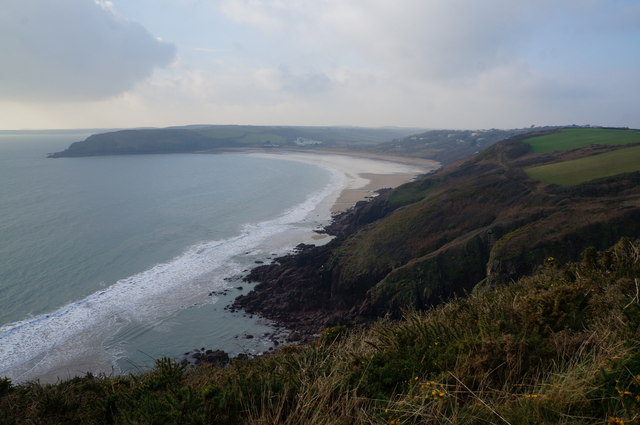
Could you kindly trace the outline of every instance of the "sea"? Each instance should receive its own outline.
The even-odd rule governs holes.
[[[290,160],[258,157],[240,153],[140,155],[49,159],[46,153],[64,150],[69,144],[91,135],[82,131],[0,132],[0,375],[19,383],[39,379],[49,381],[87,372],[113,374],[144,372],[163,356],[177,359],[194,349],[223,349],[232,355],[240,353],[259,354],[273,348],[270,336],[275,325],[261,318],[225,309],[237,296],[250,291],[252,284],[241,280],[249,269],[291,251],[298,243],[318,242],[313,231],[328,223],[330,206],[322,207],[339,186],[341,175],[329,169]]]

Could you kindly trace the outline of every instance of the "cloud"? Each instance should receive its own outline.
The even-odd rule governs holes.
[[[498,126],[505,122],[526,124],[530,120],[553,123],[591,121],[598,115],[609,122],[622,115],[620,108],[604,109],[615,92],[620,104],[637,105],[633,92],[620,90],[638,78],[628,77],[640,69],[639,57],[631,53],[640,36],[640,6],[635,0],[565,0],[561,2],[546,0],[375,0],[221,0],[221,12],[237,23],[258,32],[278,46],[275,52],[280,62],[260,65],[272,69],[271,80],[280,92],[296,95],[298,104],[316,102],[319,98],[309,96],[314,81],[339,104],[368,110],[371,115],[405,117],[411,114],[417,123],[421,111],[428,125],[437,126],[462,124]],[[304,82],[303,90],[291,90]],[[306,75],[323,78],[299,78]],[[623,69],[627,76],[619,79]]]
[[[252,80],[256,82],[258,86],[273,92],[279,92],[303,97],[312,96],[328,92],[332,90],[334,83],[325,73],[319,72],[311,72],[299,73],[293,72],[287,67],[281,66],[276,69],[270,68],[260,69],[253,73]]]
[[[222,0],[220,7],[223,13],[237,21],[252,25],[264,30],[271,31],[281,30],[284,23],[279,14],[285,9],[278,7],[277,2],[270,4],[270,2],[261,0]]]
[[[486,0],[481,2],[457,0],[370,0],[366,2],[351,0],[317,0],[313,2],[303,2],[299,0],[282,0],[275,2],[255,0],[223,0],[221,10],[236,21],[272,32],[286,32],[289,37],[305,39],[320,47],[342,50],[347,49],[373,65],[393,68],[398,72],[424,78],[445,80],[476,75],[513,60],[517,55],[518,49],[540,13],[532,2],[507,0]]]
[[[347,57],[401,78],[409,78],[446,84],[457,84],[507,66],[516,65],[528,60],[527,54],[532,50],[547,51],[555,48],[561,59],[564,54],[592,56],[588,46],[583,43],[585,39],[592,41],[605,40],[608,33],[626,30],[638,37],[638,21],[630,18],[640,16],[640,6],[630,0],[617,0],[614,8],[608,0],[565,0],[561,2],[546,0],[396,0],[392,2],[387,0],[316,0],[312,2],[300,0],[221,0],[221,11],[236,22],[264,31],[269,38],[279,33],[283,51],[291,39],[326,56]],[[579,66],[566,60],[565,66]],[[529,61],[531,68],[539,65]],[[571,52],[561,50],[571,48]]]
[[[533,124],[595,123],[638,126],[640,56],[634,54],[640,39],[640,5],[637,0],[399,0],[146,0],[141,2],[77,0],[0,0],[0,51],[4,55],[0,69],[0,109],[9,111],[0,118],[0,128],[17,126],[16,116],[23,114],[26,127],[36,115],[47,122],[70,126],[117,126],[162,125],[198,122],[276,124],[408,125],[441,128],[478,128],[527,126]],[[173,62],[174,47],[151,36],[144,28],[118,15],[114,2],[122,12],[142,17],[156,28],[161,28],[180,47],[181,57]],[[33,114],[24,114],[25,99],[67,99],[71,97],[90,102],[59,104],[33,104]],[[11,104],[9,95],[22,100]]]
[[[89,100],[107,98],[124,92],[150,76],[154,68],[168,65],[175,58],[175,47],[151,35],[145,28],[118,15],[113,4],[109,1],[77,0],[4,0],[0,14],[0,51],[3,57],[0,73],[0,96],[5,100],[34,101],[50,101]]]

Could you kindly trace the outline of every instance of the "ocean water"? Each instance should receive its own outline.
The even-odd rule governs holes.
[[[240,154],[180,154],[47,159],[45,154],[63,149],[70,143],[87,137],[87,133],[0,134],[0,374],[19,381],[44,377],[54,373],[71,375],[87,370],[119,373],[147,368],[160,356],[176,357],[194,348],[221,348],[233,354],[247,351],[256,353],[269,349],[270,341],[262,336],[273,330],[268,322],[224,309],[236,296],[251,289],[238,278],[257,261],[264,261],[286,252],[312,234],[311,230],[325,224],[327,217],[315,209],[334,189],[340,177],[330,170],[292,161],[254,157]]]

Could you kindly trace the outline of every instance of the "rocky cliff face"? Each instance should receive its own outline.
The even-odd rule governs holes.
[[[494,146],[468,160],[451,166],[433,175],[388,192],[340,217],[330,231],[339,236],[328,246],[309,248],[298,254],[279,259],[275,264],[259,267],[249,275],[249,279],[261,282],[252,293],[238,299],[235,306],[273,318],[291,326],[303,326],[312,331],[327,325],[365,321],[384,314],[398,315],[403,308],[424,308],[473,290],[479,282],[482,289],[506,283],[531,272],[549,256],[560,262],[576,260],[586,247],[606,248],[622,236],[640,237],[640,173],[631,173],[576,186],[560,187],[529,179],[522,167],[594,153],[591,147],[550,155],[531,155],[527,144],[515,138]]]

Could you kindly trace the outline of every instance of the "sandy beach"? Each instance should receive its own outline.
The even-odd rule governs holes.
[[[416,176],[430,172],[440,167],[438,162],[424,159],[395,157],[384,157],[377,155],[353,154],[326,152],[306,152],[291,150],[292,151],[266,152],[254,152],[249,155],[270,158],[276,158],[303,162],[326,168],[335,173],[339,182],[336,186],[335,191],[318,207],[322,209],[328,209],[331,214],[339,213],[348,209],[357,202],[375,196],[376,190],[396,187],[413,180]]]

